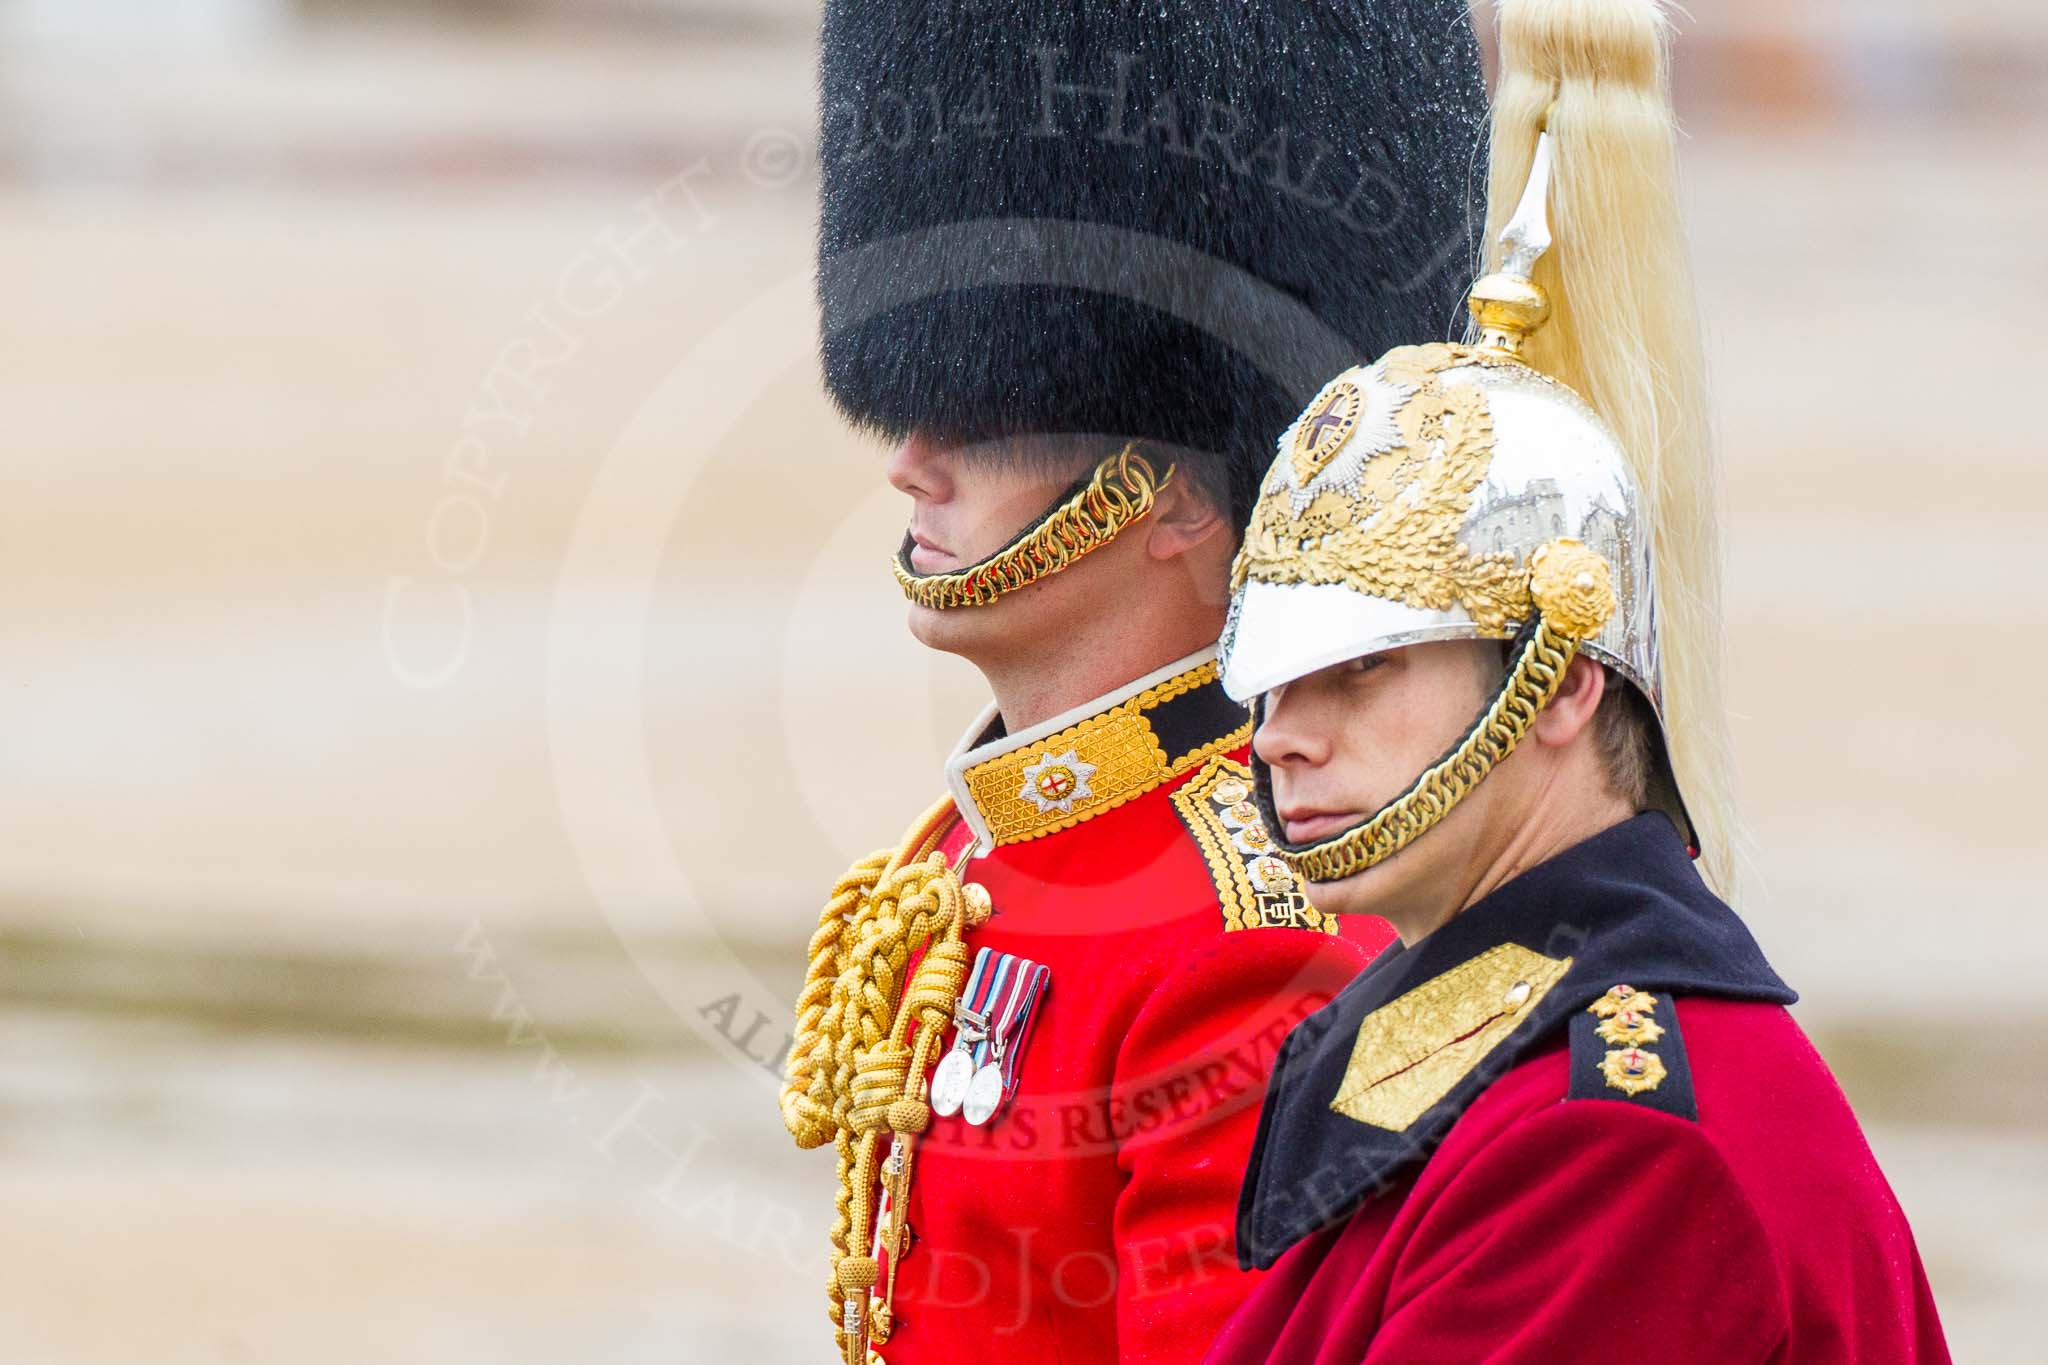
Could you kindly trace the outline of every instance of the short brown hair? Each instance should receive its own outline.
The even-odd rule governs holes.
[[[1656,747],[1657,721],[1647,700],[1637,688],[1612,667],[1603,668],[1606,687],[1592,723],[1592,732],[1611,791],[1639,811],[1648,803]]]
[[[1639,812],[1647,808],[1658,747],[1659,723],[1644,694],[1614,668],[1603,666],[1604,690],[1590,728],[1610,790]],[[1500,667],[1511,667],[1514,657],[1514,641],[1499,641]]]

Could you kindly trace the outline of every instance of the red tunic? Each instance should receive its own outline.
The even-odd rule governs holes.
[[[1437,936],[1385,957],[1290,1046],[1266,1116],[1242,1214],[1258,1261],[1278,1261],[1208,1356],[1215,1364],[1358,1365],[1362,1362],[1544,1362],[1632,1354],[1667,1362],[1945,1362],[1949,1356],[1909,1227],[1829,1069],[1783,1007],[1784,991],[1731,914],[1699,886],[1662,817],[1647,816],[1600,836],[1475,906],[1438,933],[1463,936],[1423,963]],[[1497,1048],[1513,1065],[1454,1088],[1398,1139],[1367,1100],[1378,1074],[1373,1017],[1452,965],[1496,944],[1544,944],[1571,964]],[[1650,988],[1651,1007],[1622,1018],[1651,1024],[1639,1046],[1596,1033],[1619,1009],[1610,987]]]
[[[1012,1097],[985,1127],[942,1117],[915,1143],[907,1215],[914,1240],[893,1272],[893,1323],[876,1353],[891,1365],[958,1361],[1187,1362],[1200,1356],[1256,1278],[1238,1268],[1233,1235],[1236,1197],[1271,1062],[1288,1031],[1348,982],[1392,935],[1381,921],[1346,921],[1342,937],[1274,874],[1244,800],[1223,801],[1249,782],[1244,767],[1247,716],[1219,692],[1206,653],[1023,735],[989,737],[987,720],[949,767],[964,818],[945,845],[952,856],[979,834],[996,845],[962,874],[988,889],[996,913],[967,943],[1022,956],[1051,969]]]

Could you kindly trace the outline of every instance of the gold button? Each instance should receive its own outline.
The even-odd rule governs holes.
[[[1527,1002],[1532,990],[1531,984],[1525,980],[1519,980],[1508,989],[1504,997],[1504,1003],[1510,1011],[1519,1009]]]

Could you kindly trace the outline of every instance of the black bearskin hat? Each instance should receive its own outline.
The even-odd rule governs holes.
[[[825,0],[822,38],[820,287],[824,379],[835,401],[854,424],[894,439],[916,430],[959,443],[1069,434],[1101,439],[1106,454],[1131,438],[1147,442],[1227,500],[1241,528],[1282,431],[1331,374],[1399,344],[1445,339],[1459,326],[1476,255],[1486,102],[1476,39],[1462,0]]]

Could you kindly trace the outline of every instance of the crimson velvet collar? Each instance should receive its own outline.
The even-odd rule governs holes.
[[[1280,1051],[1264,1105],[1238,1209],[1238,1257],[1244,1268],[1267,1268],[1298,1240],[1344,1219],[1425,1161],[1453,1123],[1492,1081],[1532,1053],[1596,1022],[1587,1009],[1621,983],[1660,994],[1790,1003],[1797,997],[1773,971],[1742,921],[1701,882],[1679,836],[1663,814],[1645,812],[1575,846],[1483,897],[1413,948],[1394,943],[1326,1007],[1297,1025]],[[1410,995],[1419,985],[1457,979],[1458,970],[1503,947],[1510,958],[1547,961],[1559,970],[1517,1019],[1494,1018],[1480,1058],[1419,1114],[1385,1127],[1332,1107],[1340,1096],[1358,1093],[1361,1030],[1382,1006],[1397,1002],[1373,1027],[1426,1028],[1435,991]],[[1628,1098],[1690,1117],[1690,1081],[1681,1047],[1660,1046],[1673,1071],[1663,1086]],[[1453,1022],[1444,1025],[1443,1056],[1416,1056],[1411,1067],[1457,1065],[1451,1046],[1473,1052],[1474,1031]],[[1657,1015],[1676,1042],[1675,1017]]]

